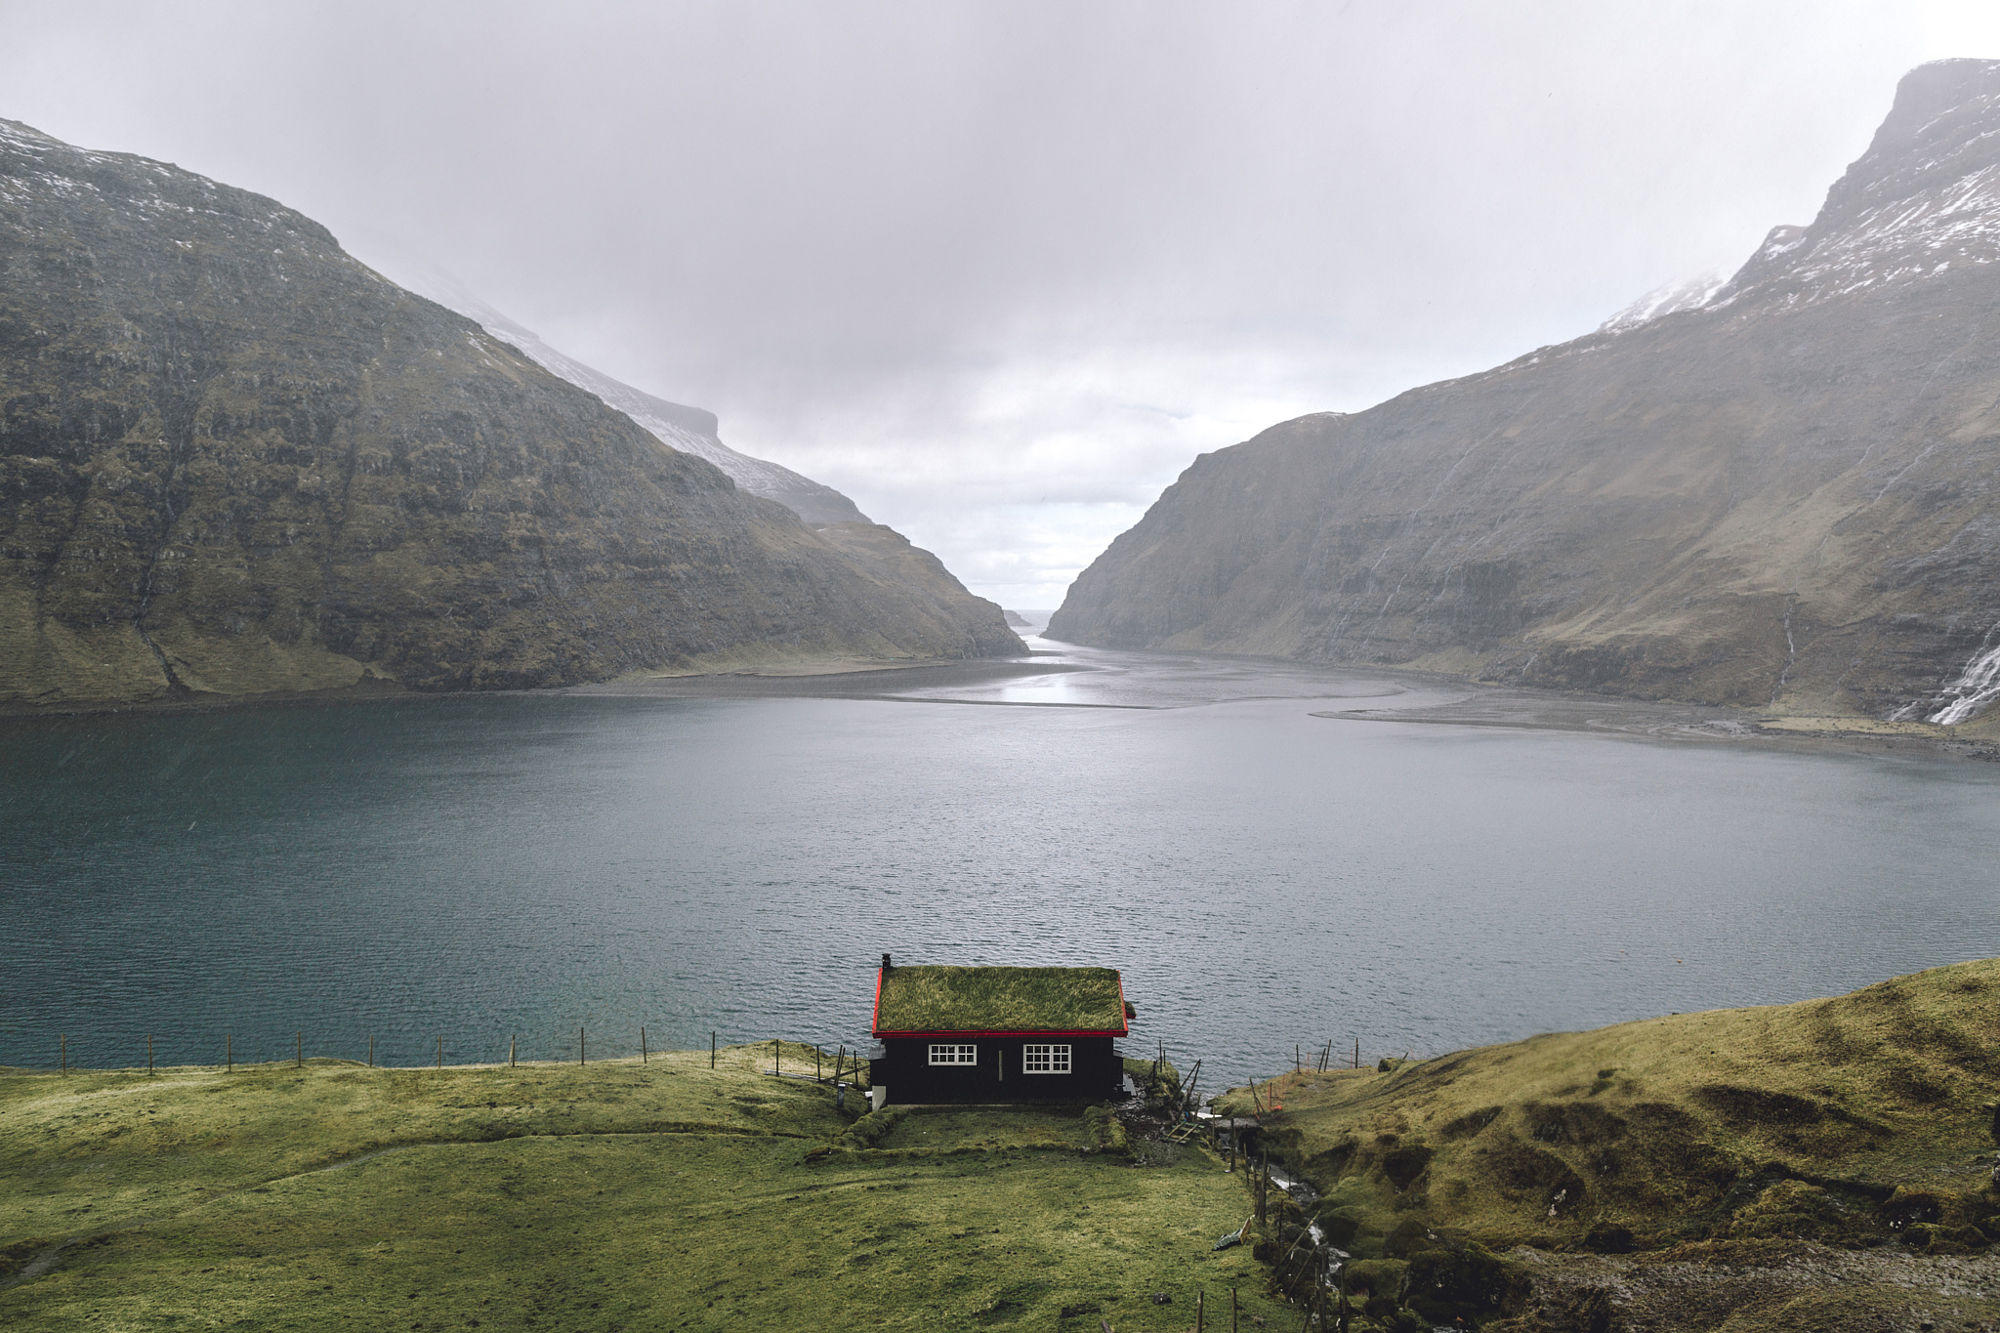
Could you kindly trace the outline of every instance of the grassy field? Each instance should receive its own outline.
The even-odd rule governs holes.
[[[890,1119],[872,1148],[819,1085],[761,1075],[770,1045],[727,1049],[712,1073],[706,1051],[595,1065],[383,1070],[337,1062],[86,1074],[0,1074],[0,1275],[0,1327],[11,1329],[840,1329],[1070,1328],[1191,1328],[1197,1291],[1226,1308],[1231,1286],[1241,1291],[1245,1326],[1280,1315],[1247,1249],[1211,1250],[1248,1212],[1242,1184],[1198,1151],[1156,1144],[1133,1156],[1088,1151],[1093,1139],[1076,1113],[998,1110],[920,1111]]]

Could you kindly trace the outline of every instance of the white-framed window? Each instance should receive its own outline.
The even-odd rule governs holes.
[[[969,1043],[929,1043],[929,1064],[933,1066],[947,1065],[960,1066],[977,1065],[977,1045]]]
[[[1071,1072],[1071,1046],[1067,1044],[1024,1044],[1022,1059],[1022,1073],[1027,1074],[1067,1074]]]

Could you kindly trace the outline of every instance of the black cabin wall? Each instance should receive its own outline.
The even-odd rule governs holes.
[[[884,1055],[871,1061],[871,1084],[886,1088],[888,1104],[955,1102],[992,1103],[1017,1102],[1077,1102],[1113,1100],[1123,1096],[1123,1065],[1111,1037],[1040,1038],[1009,1037],[883,1038]],[[1023,1045],[1051,1043],[1071,1045],[1071,1072],[1066,1075],[1021,1073]],[[930,1066],[928,1049],[934,1040],[970,1043],[978,1047],[977,1063],[970,1066]]]

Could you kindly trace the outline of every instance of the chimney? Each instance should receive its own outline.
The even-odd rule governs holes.
[[[889,952],[884,952],[881,957],[881,971],[885,973],[891,970],[891,956]]]

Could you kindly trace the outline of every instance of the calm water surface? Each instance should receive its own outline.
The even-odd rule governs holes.
[[[226,1031],[240,1060],[320,1053],[410,1062],[501,1059],[518,1032],[524,1057],[574,1057],[581,1025],[594,1055],[636,1052],[641,1023],[655,1047],[780,1036],[831,1044],[865,1042],[876,959],[1118,965],[1140,1014],[1130,1048],[1167,1047],[1235,1079],[1289,1062],[1295,1044],[1420,1053],[1670,1011],[1807,998],[1947,961],[2000,954],[2000,773],[1982,764],[1795,754],[1559,732],[1348,721],[1310,716],[1381,685],[1301,670],[1079,653],[1097,671],[927,692],[927,700],[515,696],[0,724],[0,1064],[53,1065],[61,1033],[85,1065],[142,1063],[148,1032],[161,1062],[219,1062]]]

